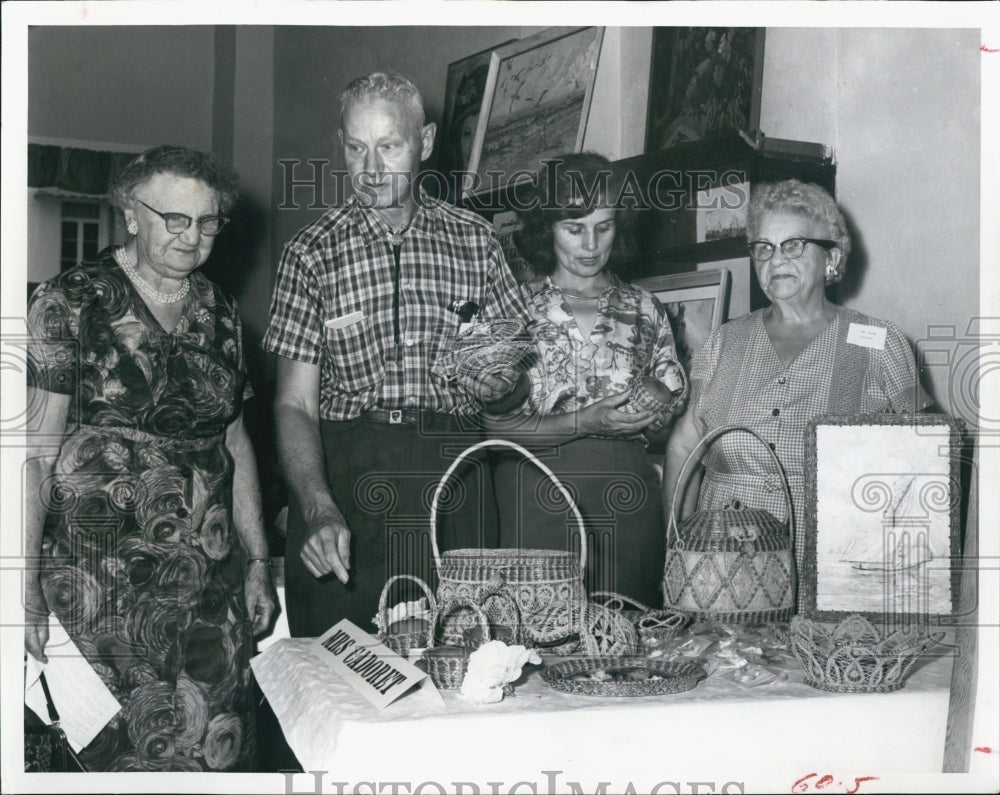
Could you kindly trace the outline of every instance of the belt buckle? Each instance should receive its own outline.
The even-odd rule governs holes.
[[[403,413],[401,409],[389,410],[389,423],[394,425],[398,424],[402,424],[403,420]]]

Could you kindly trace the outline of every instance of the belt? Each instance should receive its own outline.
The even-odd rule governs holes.
[[[372,409],[362,412],[359,418],[362,421],[393,425],[405,425],[414,426],[425,429],[450,430],[478,430],[479,424],[475,417],[467,415],[446,414],[416,409],[396,409],[392,410]]]

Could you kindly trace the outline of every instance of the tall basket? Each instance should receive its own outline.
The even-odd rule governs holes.
[[[458,455],[443,475],[433,495],[430,514],[431,544],[439,579],[437,596],[439,604],[458,599],[481,604],[487,595],[500,590],[512,596],[520,615],[522,639],[530,644],[551,646],[578,636],[587,599],[583,581],[583,572],[586,566],[586,534],[582,517],[571,496],[552,471],[521,445],[504,440],[492,439],[475,444]],[[468,548],[440,551],[436,533],[438,502],[449,478],[464,459],[481,449],[490,447],[511,449],[520,453],[542,470],[567,502],[577,522],[580,539],[580,558],[569,552],[538,549],[503,549],[489,550]],[[464,628],[472,622],[473,616],[452,613],[443,623],[441,630],[446,643],[458,644]]]
[[[736,507],[698,511],[678,525],[677,513],[687,482],[688,469],[701,448],[726,432],[743,431],[755,437],[769,453],[780,475],[791,524],[794,520],[790,491],[780,461],[767,443],[754,430],[736,425],[727,425],[712,430],[702,438],[688,456],[679,473],[669,516],[663,588],[665,607],[683,612],[695,619],[712,619],[725,623],[759,623],[788,620],[794,612],[795,572],[792,548],[793,530],[780,522],[769,511]]]

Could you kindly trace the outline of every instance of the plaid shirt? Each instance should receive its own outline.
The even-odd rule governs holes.
[[[320,417],[329,420],[353,419],[368,409],[420,409],[443,413],[470,414],[478,408],[471,397],[431,374],[431,365],[457,334],[461,318],[448,308],[454,301],[478,303],[484,319],[511,317],[527,321],[527,313],[492,226],[476,214],[421,195],[421,205],[402,237],[399,260],[398,299],[396,303],[395,264],[390,230],[378,214],[360,207],[354,197],[302,229],[284,247],[272,300],[269,325],[262,344],[267,351],[302,362],[320,365]],[[324,327],[325,322],[343,318],[359,311],[362,319],[339,328]]]

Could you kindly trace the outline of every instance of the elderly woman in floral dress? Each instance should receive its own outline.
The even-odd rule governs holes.
[[[127,223],[129,240],[39,286],[30,303],[29,399],[40,420],[28,443],[26,544],[30,565],[26,582],[25,650],[44,662],[50,610],[122,705],[122,710],[79,756],[90,771],[250,770],[255,768],[254,715],[249,667],[252,633],[267,629],[274,609],[255,460],[242,419],[242,403],[249,393],[236,303],[196,270],[204,263],[236,197],[235,176],[214,157],[189,149],[163,146],[144,152],[122,171],[111,192]]]

